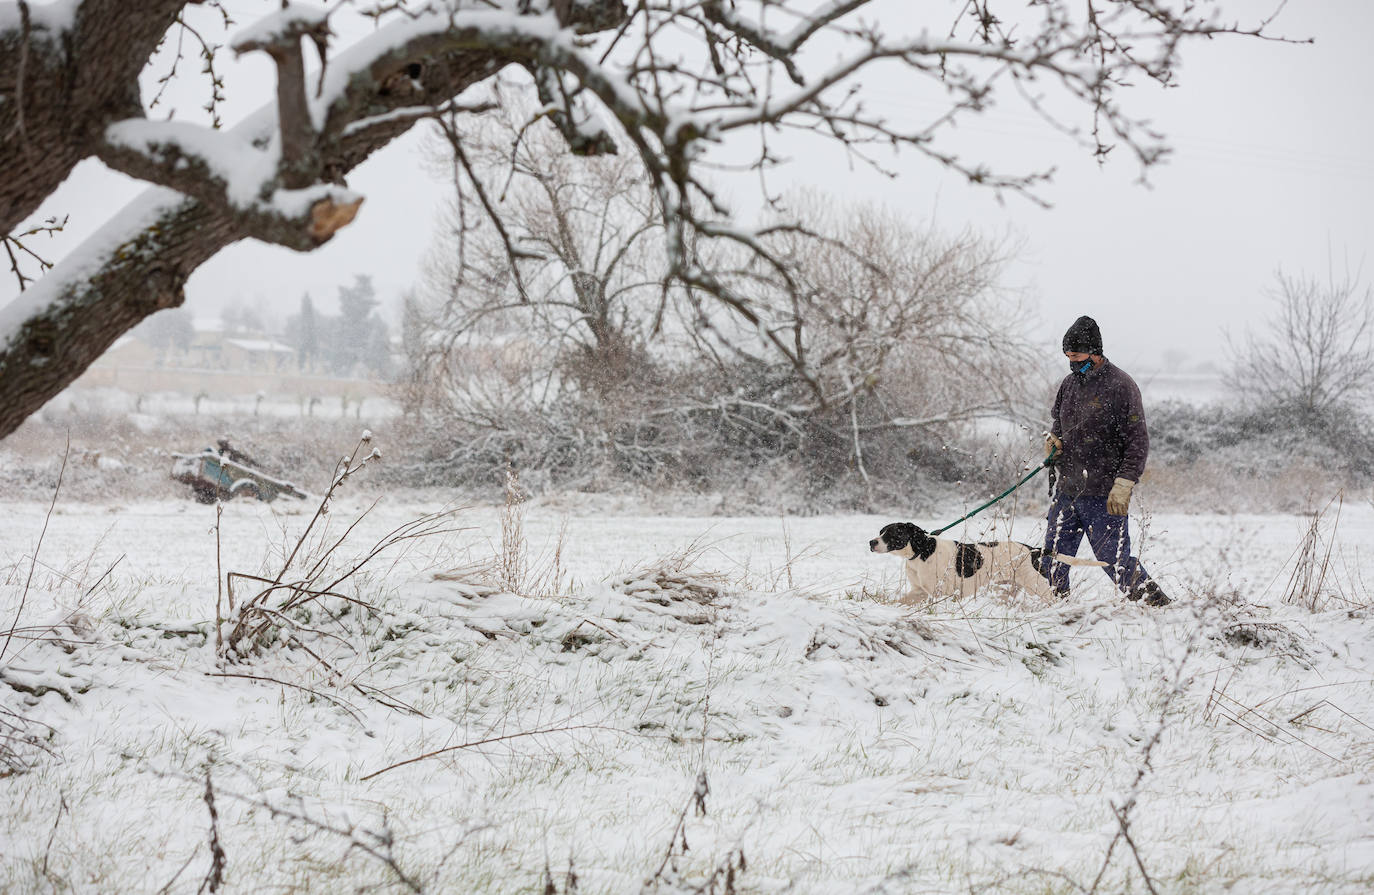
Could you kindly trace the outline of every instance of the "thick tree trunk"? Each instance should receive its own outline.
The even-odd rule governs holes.
[[[105,239],[113,243],[106,248],[88,241],[9,307],[0,308],[0,438],[4,437],[83,373],[113,342],[156,311],[182,305],[184,284],[194,270],[226,246],[247,237],[242,220],[163,188],[153,188],[128,206],[93,241]],[[384,123],[343,140],[327,166],[343,175],[413,125],[413,120]],[[473,80],[486,76],[490,68],[485,57],[469,67]],[[10,327],[15,327],[8,344],[3,344]],[[108,229],[128,227],[127,235]]]
[[[317,204],[308,238],[270,230],[294,225],[291,219],[273,220],[217,202],[211,189],[187,199],[167,190],[154,190],[136,202],[0,314],[0,439],[83,373],[113,342],[152,313],[184,302],[183,285],[193,271],[225,246],[251,235],[302,248],[321,241],[350,218],[353,208]],[[8,232],[27,218],[85,156],[100,154],[118,167],[122,156],[106,142],[106,127],[117,120],[144,117],[137,86],[137,75],[186,0],[85,0],[71,32],[52,35],[24,9],[23,27],[0,30],[0,171],[0,228]],[[307,163],[327,181],[340,184],[348,171],[415,124],[415,116],[391,117],[395,110],[437,106],[512,63],[528,63],[533,48],[514,43],[499,50],[431,37],[389,51],[351,79],[344,95],[330,108],[324,131],[318,135]],[[612,27],[625,19],[624,0],[583,0],[566,9],[564,23],[586,31]],[[146,158],[136,177],[156,174]]]
[[[186,2],[181,0],[87,0],[79,8],[72,30],[61,34],[50,33],[36,10],[21,8],[18,27],[0,31],[0,185],[0,233],[9,233],[30,216],[69,175],[75,164],[94,153],[106,126],[116,120],[143,117],[138,75]]]
[[[117,249],[112,260],[87,281],[77,284],[24,322],[17,337],[0,356],[0,380],[5,398],[0,404],[0,434],[9,434],[29,415],[66,387],[116,340],[154,312],[182,304],[184,282],[197,267],[237,238],[231,224],[195,201],[180,199],[168,191],[158,190],[138,201],[152,208],[164,208],[151,225]]]

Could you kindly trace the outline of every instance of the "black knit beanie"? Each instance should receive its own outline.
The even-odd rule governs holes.
[[[1099,355],[1103,355],[1102,338],[1098,325],[1092,318],[1085,315],[1078,318],[1069,328],[1064,335],[1061,349],[1065,352],[1073,352]]]

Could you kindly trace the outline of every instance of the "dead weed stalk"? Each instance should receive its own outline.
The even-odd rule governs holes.
[[[197,895],[207,889],[211,893],[217,893],[223,884],[227,858],[220,839],[218,813],[215,801],[210,765],[207,765],[205,773],[205,790],[203,798],[206,803],[210,819],[209,838],[209,846],[211,857],[211,865],[206,877],[198,890]]]
[[[48,509],[29,563],[29,567],[13,618],[0,645],[0,682],[16,692],[38,697],[50,689],[59,692],[70,701],[70,694],[59,688],[28,681],[26,676],[6,675],[27,645],[42,641],[51,642],[70,652],[76,648],[60,630],[66,627],[74,638],[85,638],[85,619],[79,613],[80,604],[105,580],[119,560],[87,590],[78,605],[66,618],[54,624],[20,626],[39,563],[39,556],[62,486],[71,450],[70,433],[68,434],[61,465]],[[50,726],[33,720],[4,705],[0,705],[0,779],[33,770],[37,756],[54,754],[48,743],[54,732]],[[10,646],[17,635],[22,645],[10,654]],[[73,580],[59,571],[58,576],[67,581]],[[84,572],[79,585],[84,583]]]
[[[1189,669],[1193,656],[1199,651],[1203,637],[1201,633],[1206,627],[1204,615],[1207,610],[1206,604],[1193,604],[1194,622],[1182,652],[1173,663],[1173,676],[1159,706],[1157,722],[1152,733],[1141,746],[1135,774],[1124,798],[1119,803],[1108,800],[1117,828],[1105,852],[1099,869],[1088,891],[1089,895],[1096,895],[1111,864],[1117,845],[1124,842],[1146,890],[1152,895],[1158,895],[1154,879],[1147,870],[1141,848],[1132,834],[1132,815],[1136,808],[1146,780],[1153,771],[1152,757],[1168,726],[1170,708],[1187,690],[1195,678]]]
[[[371,443],[371,433],[364,433],[353,453],[337,463],[332,481],[305,530],[297,537],[278,570],[269,576],[230,571],[225,577],[228,600],[227,635],[221,640],[220,655],[224,661],[242,661],[278,639],[307,653],[333,680],[394,709],[414,710],[374,689],[347,678],[324,654],[323,644],[333,644],[353,650],[339,619],[349,611],[372,616],[381,615],[376,604],[342,590],[380,556],[406,548],[417,541],[458,531],[448,523],[455,510],[448,509],[422,515],[391,530],[363,552],[344,558],[344,546],[378,501],[363,510],[337,537],[331,537],[325,520],[340,489],[353,477],[382,456],[374,447],[365,457],[361,454]],[[338,615],[323,601],[328,598],[344,605]],[[246,586],[253,595],[241,600],[236,597]]]
[[[706,773],[703,768],[698,774],[693,791],[679,814],[668,845],[656,870],[642,885],[640,895],[737,895],[738,878],[747,870],[748,863],[742,847],[731,847],[700,882],[691,882],[682,878],[682,860],[690,850],[686,829],[689,812],[702,817],[707,813],[706,798],[710,791]]]
[[[220,839],[220,824],[216,798],[231,800],[255,809],[264,809],[272,819],[286,822],[304,829],[307,834],[323,833],[346,842],[350,852],[357,851],[381,864],[394,876],[395,882],[414,893],[424,893],[424,887],[415,875],[403,868],[396,853],[396,838],[384,814],[379,829],[358,824],[338,822],[311,810],[302,796],[288,793],[279,801],[269,801],[266,797],[249,795],[214,787],[208,766],[204,778],[203,798],[210,813],[209,845],[211,854],[211,867],[197,892],[216,892],[223,886],[227,860]],[[200,784],[199,778],[174,774],[177,778]]]
[[[68,432],[67,439],[62,461],[52,499],[50,504],[32,556],[28,575],[16,609],[14,619],[5,635],[4,643],[0,647],[0,660],[2,660],[9,649],[12,640],[18,628],[32,583],[43,541],[54,509],[60,493],[71,449],[70,432]]]
[[[1308,526],[1294,554],[1292,570],[1282,596],[1283,603],[1301,606],[1311,612],[1318,612],[1326,607],[1330,593],[1335,587],[1332,564],[1332,556],[1343,507],[1343,492],[1340,492],[1321,509],[1311,511]],[[1334,506],[1335,511],[1330,523],[1330,535],[1323,533],[1324,517]]]
[[[500,546],[492,557],[458,566],[435,574],[435,579],[483,584],[502,592],[535,598],[554,598],[569,591],[570,583],[564,562],[567,534],[566,521],[560,526],[551,556],[532,559],[524,529],[524,503],[528,498],[513,467],[507,466],[505,474],[504,500],[500,515],[501,535]]]
[[[504,589],[512,593],[521,593],[528,570],[527,547],[523,531],[523,504],[525,497],[519,485],[518,477],[513,467],[508,465],[505,471],[504,502],[501,514],[501,548],[498,559],[498,583]]]

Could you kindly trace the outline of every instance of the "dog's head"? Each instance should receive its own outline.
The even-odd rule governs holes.
[[[905,522],[885,524],[880,530],[878,537],[870,540],[870,551],[877,553],[897,553],[907,558],[928,558],[935,546],[935,539],[918,526]]]

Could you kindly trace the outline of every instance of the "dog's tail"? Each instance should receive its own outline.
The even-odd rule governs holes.
[[[1107,562],[1094,559],[1088,559],[1075,557],[1062,554],[1055,554],[1054,559],[1057,562],[1073,566],[1079,566],[1102,567],[1109,565]]]

